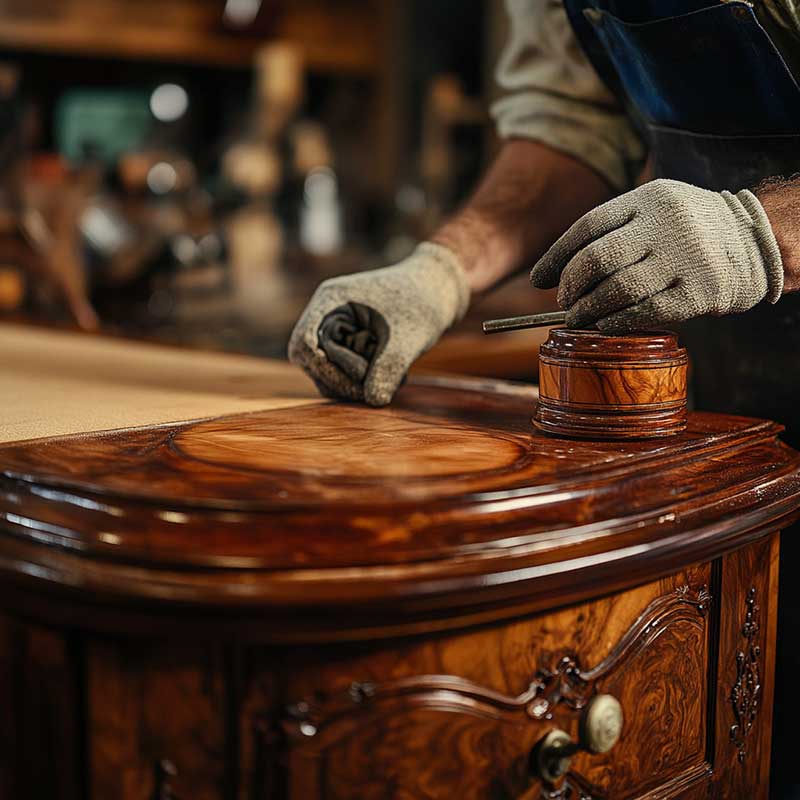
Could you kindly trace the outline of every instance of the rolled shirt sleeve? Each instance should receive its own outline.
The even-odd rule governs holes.
[[[646,154],[644,142],[614,96],[601,80],[586,57],[574,35],[561,0],[505,0],[510,23],[509,37],[496,68],[496,80],[503,93],[491,108],[500,138],[524,138],[541,142],[582,161],[599,173],[617,190],[624,191],[631,187],[643,165]]]

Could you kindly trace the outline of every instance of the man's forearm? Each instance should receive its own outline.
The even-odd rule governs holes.
[[[529,266],[574,222],[586,212],[613,196],[612,190],[598,174],[580,162],[537,142],[513,140],[506,143],[475,192],[465,206],[440,228],[431,240],[449,248],[457,254],[466,272],[473,293],[489,289],[524,266]]]
[[[781,253],[784,273],[784,294],[800,290],[800,177],[791,180],[771,179],[765,181],[753,190],[767,214]]]

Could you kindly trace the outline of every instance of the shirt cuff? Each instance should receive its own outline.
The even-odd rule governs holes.
[[[491,112],[496,122],[498,135],[503,139],[522,138],[540,142],[579,160],[601,175],[613,188],[620,192],[631,189],[645,161],[646,153],[644,144],[626,116],[616,111],[561,96],[552,96],[545,93],[523,92],[504,97],[493,104]]]

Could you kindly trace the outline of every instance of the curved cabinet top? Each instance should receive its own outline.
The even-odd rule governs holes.
[[[713,557],[789,520],[800,503],[800,456],[777,439],[781,428],[773,423],[715,414],[691,414],[688,431],[673,438],[623,443],[574,441],[538,435],[529,423],[536,392],[500,382],[418,379],[386,410],[327,402],[185,423],[30,441],[0,447],[0,569],[5,602],[26,602],[33,611],[76,624],[117,628],[123,615],[132,630],[215,630],[277,641],[359,637],[464,624],[554,606],[643,581],[678,567]]]

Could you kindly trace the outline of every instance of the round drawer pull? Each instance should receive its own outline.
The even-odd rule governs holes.
[[[601,694],[594,697],[585,709],[581,722],[581,745],[590,752],[598,754],[610,751],[618,741],[622,732],[623,718],[622,707],[616,698],[608,694]]]
[[[534,749],[531,761],[532,771],[547,783],[557,783],[569,770],[572,758],[576,753],[582,750],[596,754],[605,753],[611,750],[620,738],[623,722],[623,715],[620,703],[612,695],[602,694],[594,697],[587,706],[582,716],[580,726],[580,742],[573,742],[565,731],[558,729],[550,730]]]

